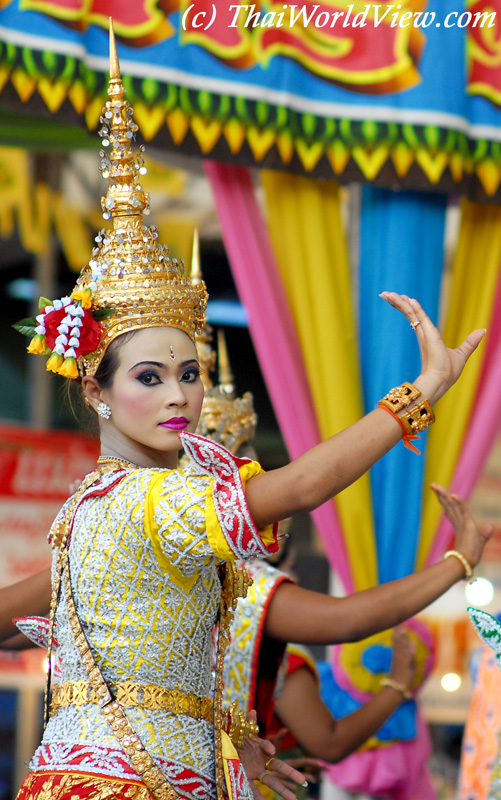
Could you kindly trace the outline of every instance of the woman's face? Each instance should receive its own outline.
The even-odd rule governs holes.
[[[160,454],[176,453],[181,447],[176,433],[183,430],[194,432],[197,426],[203,400],[204,392],[195,345],[185,333],[175,328],[155,327],[138,331],[118,349],[118,365],[111,387],[101,392],[101,399],[111,407],[111,417],[101,429],[104,436],[112,437],[113,444],[123,441],[128,452],[134,444]]]

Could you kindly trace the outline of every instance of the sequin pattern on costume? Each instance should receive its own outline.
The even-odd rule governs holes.
[[[255,708],[255,686],[257,666],[267,607],[277,587],[284,581],[291,580],[286,574],[264,562],[256,560],[246,564],[247,570],[254,583],[249,588],[246,598],[240,600],[231,627],[231,641],[226,654],[224,669],[224,701],[227,705],[236,700],[243,709],[248,710]]]
[[[205,535],[204,502],[211,480],[206,476],[194,476],[187,471],[131,470],[105,496],[84,499],[76,510],[69,551],[70,567],[79,616],[108,681],[134,680],[170,688],[180,687],[206,697],[210,689],[211,632],[216,616],[220,589],[215,560]],[[154,756],[175,763],[188,765],[211,781],[213,769],[211,726],[206,722],[160,710],[147,712],[139,706],[127,711],[132,724],[140,730],[146,747]],[[117,749],[117,741],[97,705],[63,707],[49,720],[43,744],[85,743],[104,748]],[[57,609],[58,652],[63,666],[60,682],[82,680],[88,677],[72,639],[65,598],[62,594]],[[160,566],[152,541],[145,533],[149,488],[156,481],[161,481],[162,519],[169,520],[173,534],[165,560]],[[50,768],[59,768],[51,756]],[[38,769],[36,757],[31,767]],[[95,495],[99,490],[99,485],[92,488]]]
[[[239,466],[250,462],[246,459],[237,459],[223,446],[195,434],[180,433],[179,437],[188,455],[201,467],[204,472],[214,477],[213,494],[214,504],[220,526],[228,545],[237,558],[248,560],[254,558],[264,557],[279,549],[277,544],[270,551],[263,542],[248,510],[243,486],[239,474]]]

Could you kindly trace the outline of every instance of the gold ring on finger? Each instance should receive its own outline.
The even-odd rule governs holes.
[[[257,779],[259,782],[263,782],[263,779],[266,774],[267,774],[267,770],[266,769],[262,771],[257,778]]]
[[[272,759],[273,761],[274,756],[272,756],[268,758],[265,764],[265,771],[268,772],[270,771],[270,766]]]
[[[421,324],[420,320],[415,321],[410,323],[411,328],[415,331],[418,325],[419,326]]]

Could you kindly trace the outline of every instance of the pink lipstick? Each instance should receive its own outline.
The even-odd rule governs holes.
[[[189,421],[183,417],[174,417],[164,422],[160,423],[160,426],[175,431],[180,431],[186,428]]]

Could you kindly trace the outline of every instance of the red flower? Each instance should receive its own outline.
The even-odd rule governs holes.
[[[79,346],[75,348],[78,357],[92,353],[97,348],[101,335],[101,325],[93,318],[90,310],[85,309],[81,319],[83,324],[80,328]],[[47,345],[50,350],[54,349],[57,338],[60,334],[57,328],[61,325],[62,321],[67,314],[67,309],[64,307],[59,310],[55,310],[51,311],[45,315],[44,322],[46,332],[45,337]],[[69,342],[70,333],[67,334]],[[71,325],[69,325],[70,331],[71,333]]]

